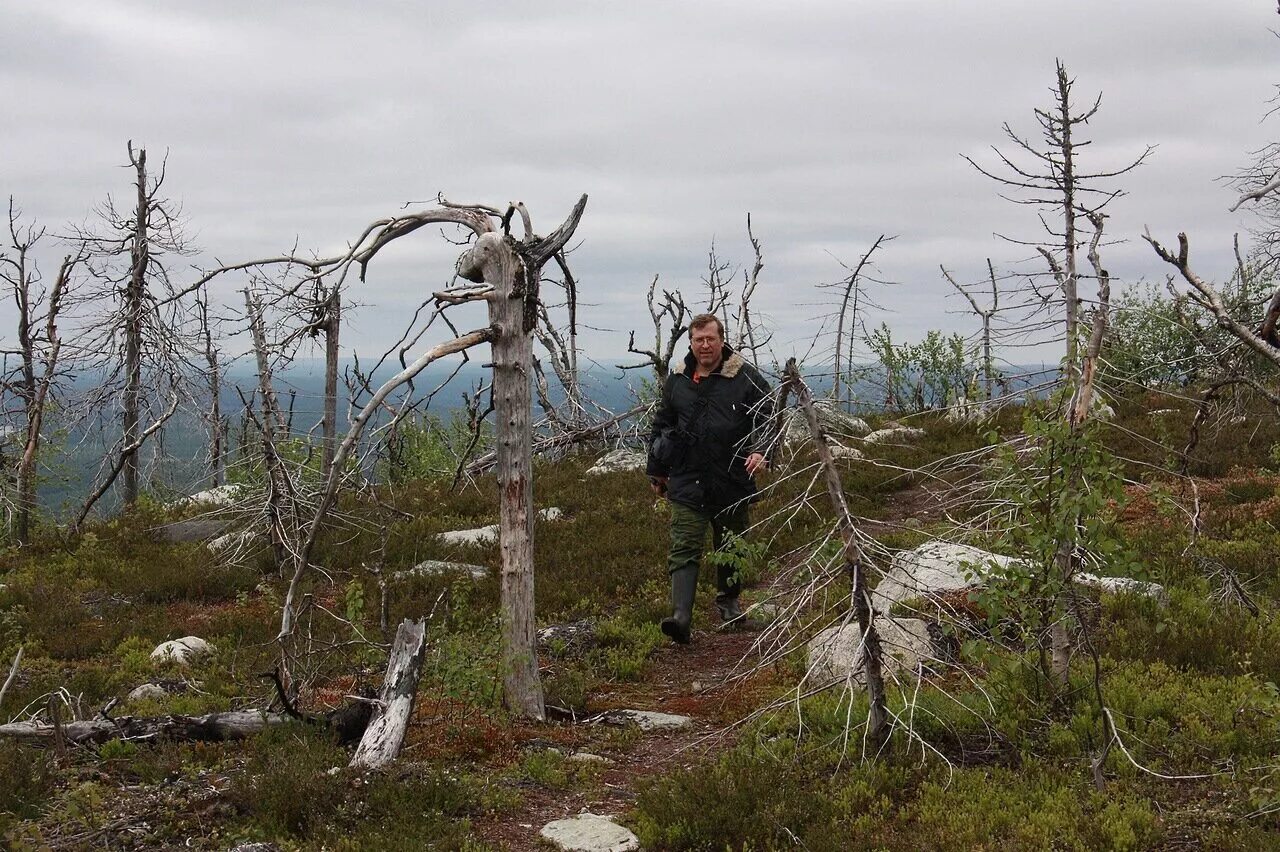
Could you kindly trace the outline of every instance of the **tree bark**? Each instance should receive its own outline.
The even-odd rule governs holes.
[[[511,238],[495,232],[481,235],[474,246],[458,260],[458,272],[465,279],[488,284],[494,291],[488,302],[490,323],[495,333],[492,343],[493,363],[493,395],[497,425],[496,462],[500,504],[502,655],[504,702],[517,715],[539,720],[545,719],[544,699],[537,666],[534,612],[533,517],[532,506],[532,440],[530,427],[532,339],[525,327],[525,298],[533,285],[529,279],[538,273],[527,268]]]
[[[140,416],[142,335],[145,288],[150,259],[148,235],[150,202],[147,185],[146,150],[140,148],[135,156],[130,149],[130,157],[136,173],[136,192],[137,196],[130,250],[131,262],[129,278],[125,289],[124,332],[124,364],[125,380],[122,421],[123,445],[127,448],[138,444]],[[127,507],[136,503],[139,493],[139,472],[137,448],[125,457],[122,473],[123,501]]]
[[[410,621],[406,619],[399,626],[388,663],[386,674],[379,696],[379,703],[350,763],[350,767],[377,768],[393,761],[399,754],[412,713],[417,692],[425,648],[425,621]]]
[[[341,296],[339,287],[335,285],[325,310],[325,321],[323,329],[325,336],[325,371],[322,461],[322,477],[327,480],[333,465],[337,444],[337,389],[340,325]]]

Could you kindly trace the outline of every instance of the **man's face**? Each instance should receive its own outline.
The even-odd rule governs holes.
[[[691,331],[691,346],[695,359],[702,370],[706,372],[713,371],[720,363],[723,347],[723,340],[720,334],[716,323],[709,323]]]

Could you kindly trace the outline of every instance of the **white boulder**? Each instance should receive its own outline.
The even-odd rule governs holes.
[[[127,701],[158,700],[166,698],[168,694],[166,690],[158,684],[152,683],[144,683],[133,689],[127,696]]]
[[[861,460],[866,456],[858,449],[837,444],[833,444],[830,448],[831,455],[834,460]]]
[[[861,439],[866,443],[871,444],[898,443],[924,436],[925,430],[919,427],[899,426],[892,426],[873,431]]]
[[[888,614],[894,604],[907,599],[941,593],[981,588],[992,565],[1005,569],[1018,561],[966,545],[934,540],[913,549],[899,552],[892,558],[889,569],[872,593],[872,604],[878,614]]]
[[[1167,600],[1167,594],[1164,587],[1157,583],[1119,577],[1103,577],[1087,573],[1081,572],[1074,575],[1073,579],[1077,584],[1111,594],[1128,593],[1152,598],[1163,602]]]
[[[212,653],[214,649],[207,641],[195,636],[188,636],[182,638],[165,642],[156,647],[150,654],[150,658],[156,662],[166,662],[170,661],[182,666],[190,665],[194,660]]]
[[[863,646],[861,630],[856,623],[831,627],[815,636],[808,645],[808,671],[817,683],[824,684],[848,679],[859,687],[865,685],[862,669],[863,659]],[[874,623],[882,648],[882,671],[886,678],[917,672],[922,664],[926,666],[938,661],[940,656],[935,649],[927,621],[913,618],[876,618]]]
[[[496,543],[499,538],[499,524],[490,524],[482,527],[464,530],[451,531],[440,533],[437,537],[442,543],[458,546],[485,546]],[[557,507],[549,507],[538,512],[537,517],[544,521],[555,521],[563,518],[563,510]]]
[[[628,471],[644,471],[647,466],[647,457],[644,452],[625,448],[618,448],[602,456],[585,474],[593,476]]]
[[[439,560],[425,560],[407,569],[398,572],[399,576],[419,576],[428,577],[455,574],[463,574],[477,580],[486,578],[490,573],[490,569],[486,566]]]
[[[209,550],[215,553],[229,550],[235,552],[253,543],[258,536],[255,531],[247,529],[236,532],[227,533],[212,539],[206,545]]]
[[[561,819],[550,822],[541,829],[540,836],[556,848],[565,852],[631,852],[640,848],[639,839],[629,830],[613,821],[611,817],[585,812],[574,817]]]
[[[665,731],[686,729],[693,725],[693,720],[689,717],[652,711],[648,711],[629,709],[608,710],[599,720],[607,724],[620,725],[635,724],[643,731]]]
[[[205,508],[226,508],[234,505],[248,494],[248,486],[241,484],[225,484],[184,497],[173,502],[174,507],[199,506]]]
[[[829,439],[841,437],[856,437],[865,435],[872,430],[863,419],[840,410],[839,404],[832,400],[815,400],[814,406],[820,426]],[[803,410],[796,408],[788,408],[783,415],[782,433],[784,442],[788,447],[803,445],[811,440],[811,436],[806,416]]]

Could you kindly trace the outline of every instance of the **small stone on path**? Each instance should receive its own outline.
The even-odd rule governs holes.
[[[616,823],[609,817],[586,812],[574,817],[556,820],[545,825],[540,832],[540,836],[564,852],[631,852],[640,848],[639,840],[630,830]]]

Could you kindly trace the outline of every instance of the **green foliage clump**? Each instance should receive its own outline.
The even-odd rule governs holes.
[[[51,752],[26,746],[10,741],[0,741],[0,838],[16,821],[37,817],[53,792],[56,779]]]
[[[398,847],[465,849],[470,825],[465,818],[477,795],[467,784],[440,773],[401,770],[401,776],[382,773],[359,774],[344,769],[349,757],[323,730],[291,725],[268,731],[255,742],[246,765],[230,792],[230,799],[244,818],[247,836],[290,842],[304,842],[331,849],[356,850]]]
[[[952,848],[1154,849],[1162,836],[1159,822],[1149,804],[1130,794],[1101,794],[1087,789],[1080,778],[1034,766],[1017,771],[1000,768],[948,770],[901,765],[890,760],[854,762],[833,773],[797,760],[782,760],[767,749],[744,745],[712,764],[662,777],[641,790],[634,822],[645,849],[690,850],[801,848],[812,850],[902,850]]]
[[[885,389],[885,407],[894,410],[916,412],[944,408],[952,403],[957,396],[966,393],[968,378],[978,371],[970,356],[969,347],[962,335],[955,333],[947,335],[938,330],[930,330],[919,343],[894,344],[888,324],[882,324],[870,332],[867,342],[879,362]]]

